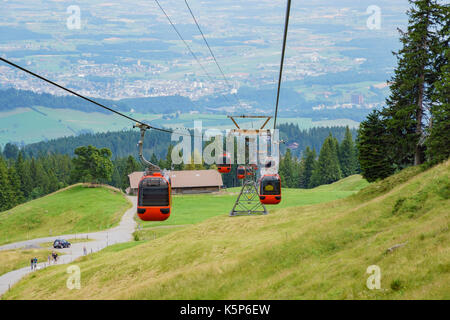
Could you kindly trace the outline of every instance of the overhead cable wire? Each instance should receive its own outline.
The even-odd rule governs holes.
[[[209,78],[211,82],[215,82],[215,81],[210,75],[202,64],[197,56],[193,51],[190,46],[183,37],[170,18],[166,12],[163,8],[158,0],[154,0],[157,4],[163,13],[166,17],[170,24],[184,44],[187,48],[190,53],[191,54],[202,69],[207,77]],[[232,104],[225,95],[224,96],[225,100],[231,104]]]
[[[203,32],[202,31],[200,26],[194,14],[189,5],[187,0],[185,0],[185,3],[197,27],[205,43],[208,48],[210,53],[222,75],[225,82],[230,88],[234,88],[233,87],[229,82],[223,71],[214,54]],[[234,96],[239,104],[241,105],[241,103],[236,92],[236,96]]]
[[[84,96],[76,92],[61,85],[46,78],[33,72],[14,63],[4,58],[0,57],[0,60],[10,65],[11,66],[21,70],[52,85],[81,98],[98,106],[116,114],[139,124],[149,129],[153,129],[154,130],[172,134],[172,133],[181,134],[179,135],[191,136],[186,134],[185,134],[171,130],[152,126],[148,124],[144,123],[129,116],[113,109],[102,104],[94,100]]]
[[[278,109],[280,92],[282,77],[283,68],[285,52],[286,43],[288,30],[289,18],[290,12],[291,0],[287,0],[287,5],[285,21],[284,33],[281,58],[280,69],[279,75],[278,84],[276,103],[274,121],[274,129],[276,129],[276,125]]]

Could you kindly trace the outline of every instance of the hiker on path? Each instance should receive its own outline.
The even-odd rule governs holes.
[[[33,260],[34,262],[34,268],[36,271],[37,265],[38,260],[35,256]]]
[[[86,257],[87,254],[87,249],[85,245],[83,248],[83,252]]]
[[[33,257],[30,261],[31,266],[31,270],[33,270],[34,264],[34,260]]]

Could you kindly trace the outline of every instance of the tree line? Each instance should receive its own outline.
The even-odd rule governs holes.
[[[0,211],[9,210],[17,205],[43,196],[73,184],[81,182],[99,184],[109,184],[125,191],[129,184],[128,175],[133,172],[145,170],[144,166],[132,156],[112,158],[112,151],[108,148],[97,148],[91,145],[76,147],[72,156],[67,154],[49,153],[45,154],[41,153],[37,156],[27,156],[25,152],[12,144],[7,144],[2,153],[0,149]],[[161,169],[178,170],[191,170],[216,169],[215,165],[197,164],[193,163],[174,165],[171,158],[173,146],[169,145],[165,157],[158,158],[154,152],[149,161],[159,165]]]
[[[391,93],[386,101],[386,105],[381,111],[374,111],[361,123],[357,141],[359,152],[359,160],[363,176],[369,181],[373,181],[384,178],[399,170],[411,165],[434,164],[448,159],[450,155],[450,74],[449,60],[450,56],[449,42],[450,34],[450,4],[442,4],[437,0],[409,0],[412,6],[407,13],[409,18],[408,27],[406,31],[399,30],[402,47],[399,51],[394,53],[397,58],[397,66],[393,76],[389,82]]]
[[[339,143],[337,138],[330,133],[325,139],[320,149],[318,156],[314,148],[307,147],[306,150],[301,157],[295,157],[289,148],[279,162],[279,172],[283,187],[296,188],[313,188],[320,185],[329,184],[351,175],[359,173],[360,170],[357,158],[358,151],[354,142],[350,129],[346,127],[344,139]]]

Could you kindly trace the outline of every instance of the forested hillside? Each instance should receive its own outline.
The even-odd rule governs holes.
[[[57,96],[46,93],[36,93],[32,91],[9,88],[0,91],[0,112],[22,107],[44,106],[49,108],[70,109],[87,112],[100,112],[109,114],[109,111],[96,107],[89,102],[74,96],[67,95],[61,96]],[[163,96],[161,97],[156,97],[134,98],[118,100],[110,100],[98,98],[92,98],[96,101],[122,112],[127,112],[131,111],[143,113],[172,113],[180,110],[187,111],[196,110],[195,106],[189,98],[178,96]]]
[[[30,144],[23,148],[24,153],[28,156],[37,156],[41,154],[56,153],[72,155],[76,147],[86,145],[91,145],[101,148],[105,147],[111,150],[113,158],[131,155],[137,155],[137,149],[136,145],[140,138],[138,130],[131,130],[130,131],[99,133],[89,133]],[[279,124],[280,137],[285,143],[280,145],[280,150],[284,154],[286,149],[290,148],[294,156],[301,156],[307,148],[314,149],[319,153],[323,142],[330,133],[340,142],[345,138],[346,127],[319,127],[301,131],[298,125],[290,124]],[[144,143],[144,152],[149,156],[153,154],[160,158],[166,156],[167,146],[172,143],[170,135],[166,133],[150,130],[147,134]],[[356,135],[356,130],[351,128],[351,133],[354,139]]]

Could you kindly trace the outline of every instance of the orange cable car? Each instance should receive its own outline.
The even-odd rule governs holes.
[[[218,171],[221,173],[229,173],[231,170],[231,159],[229,155],[227,154],[223,154],[222,163],[217,165]]]
[[[140,219],[144,221],[163,221],[169,218],[171,211],[171,189],[170,182],[158,172],[152,174],[143,176],[138,184],[137,214]]]
[[[277,204],[281,202],[281,180],[279,174],[273,174],[271,175],[264,175],[260,180],[260,202],[264,204]]]
[[[137,207],[137,216],[144,221],[163,221],[169,218],[171,211],[171,187],[170,180],[166,179],[161,173],[161,168],[145,159],[143,155],[143,145],[145,133],[149,127],[144,124],[138,124],[134,126],[140,128],[141,134],[141,138],[138,144],[139,146],[139,158],[144,165],[148,167],[145,174],[141,179],[138,186]]]
[[[240,179],[244,179],[246,174],[246,170],[244,166],[239,166],[237,169],[237,178]]]

